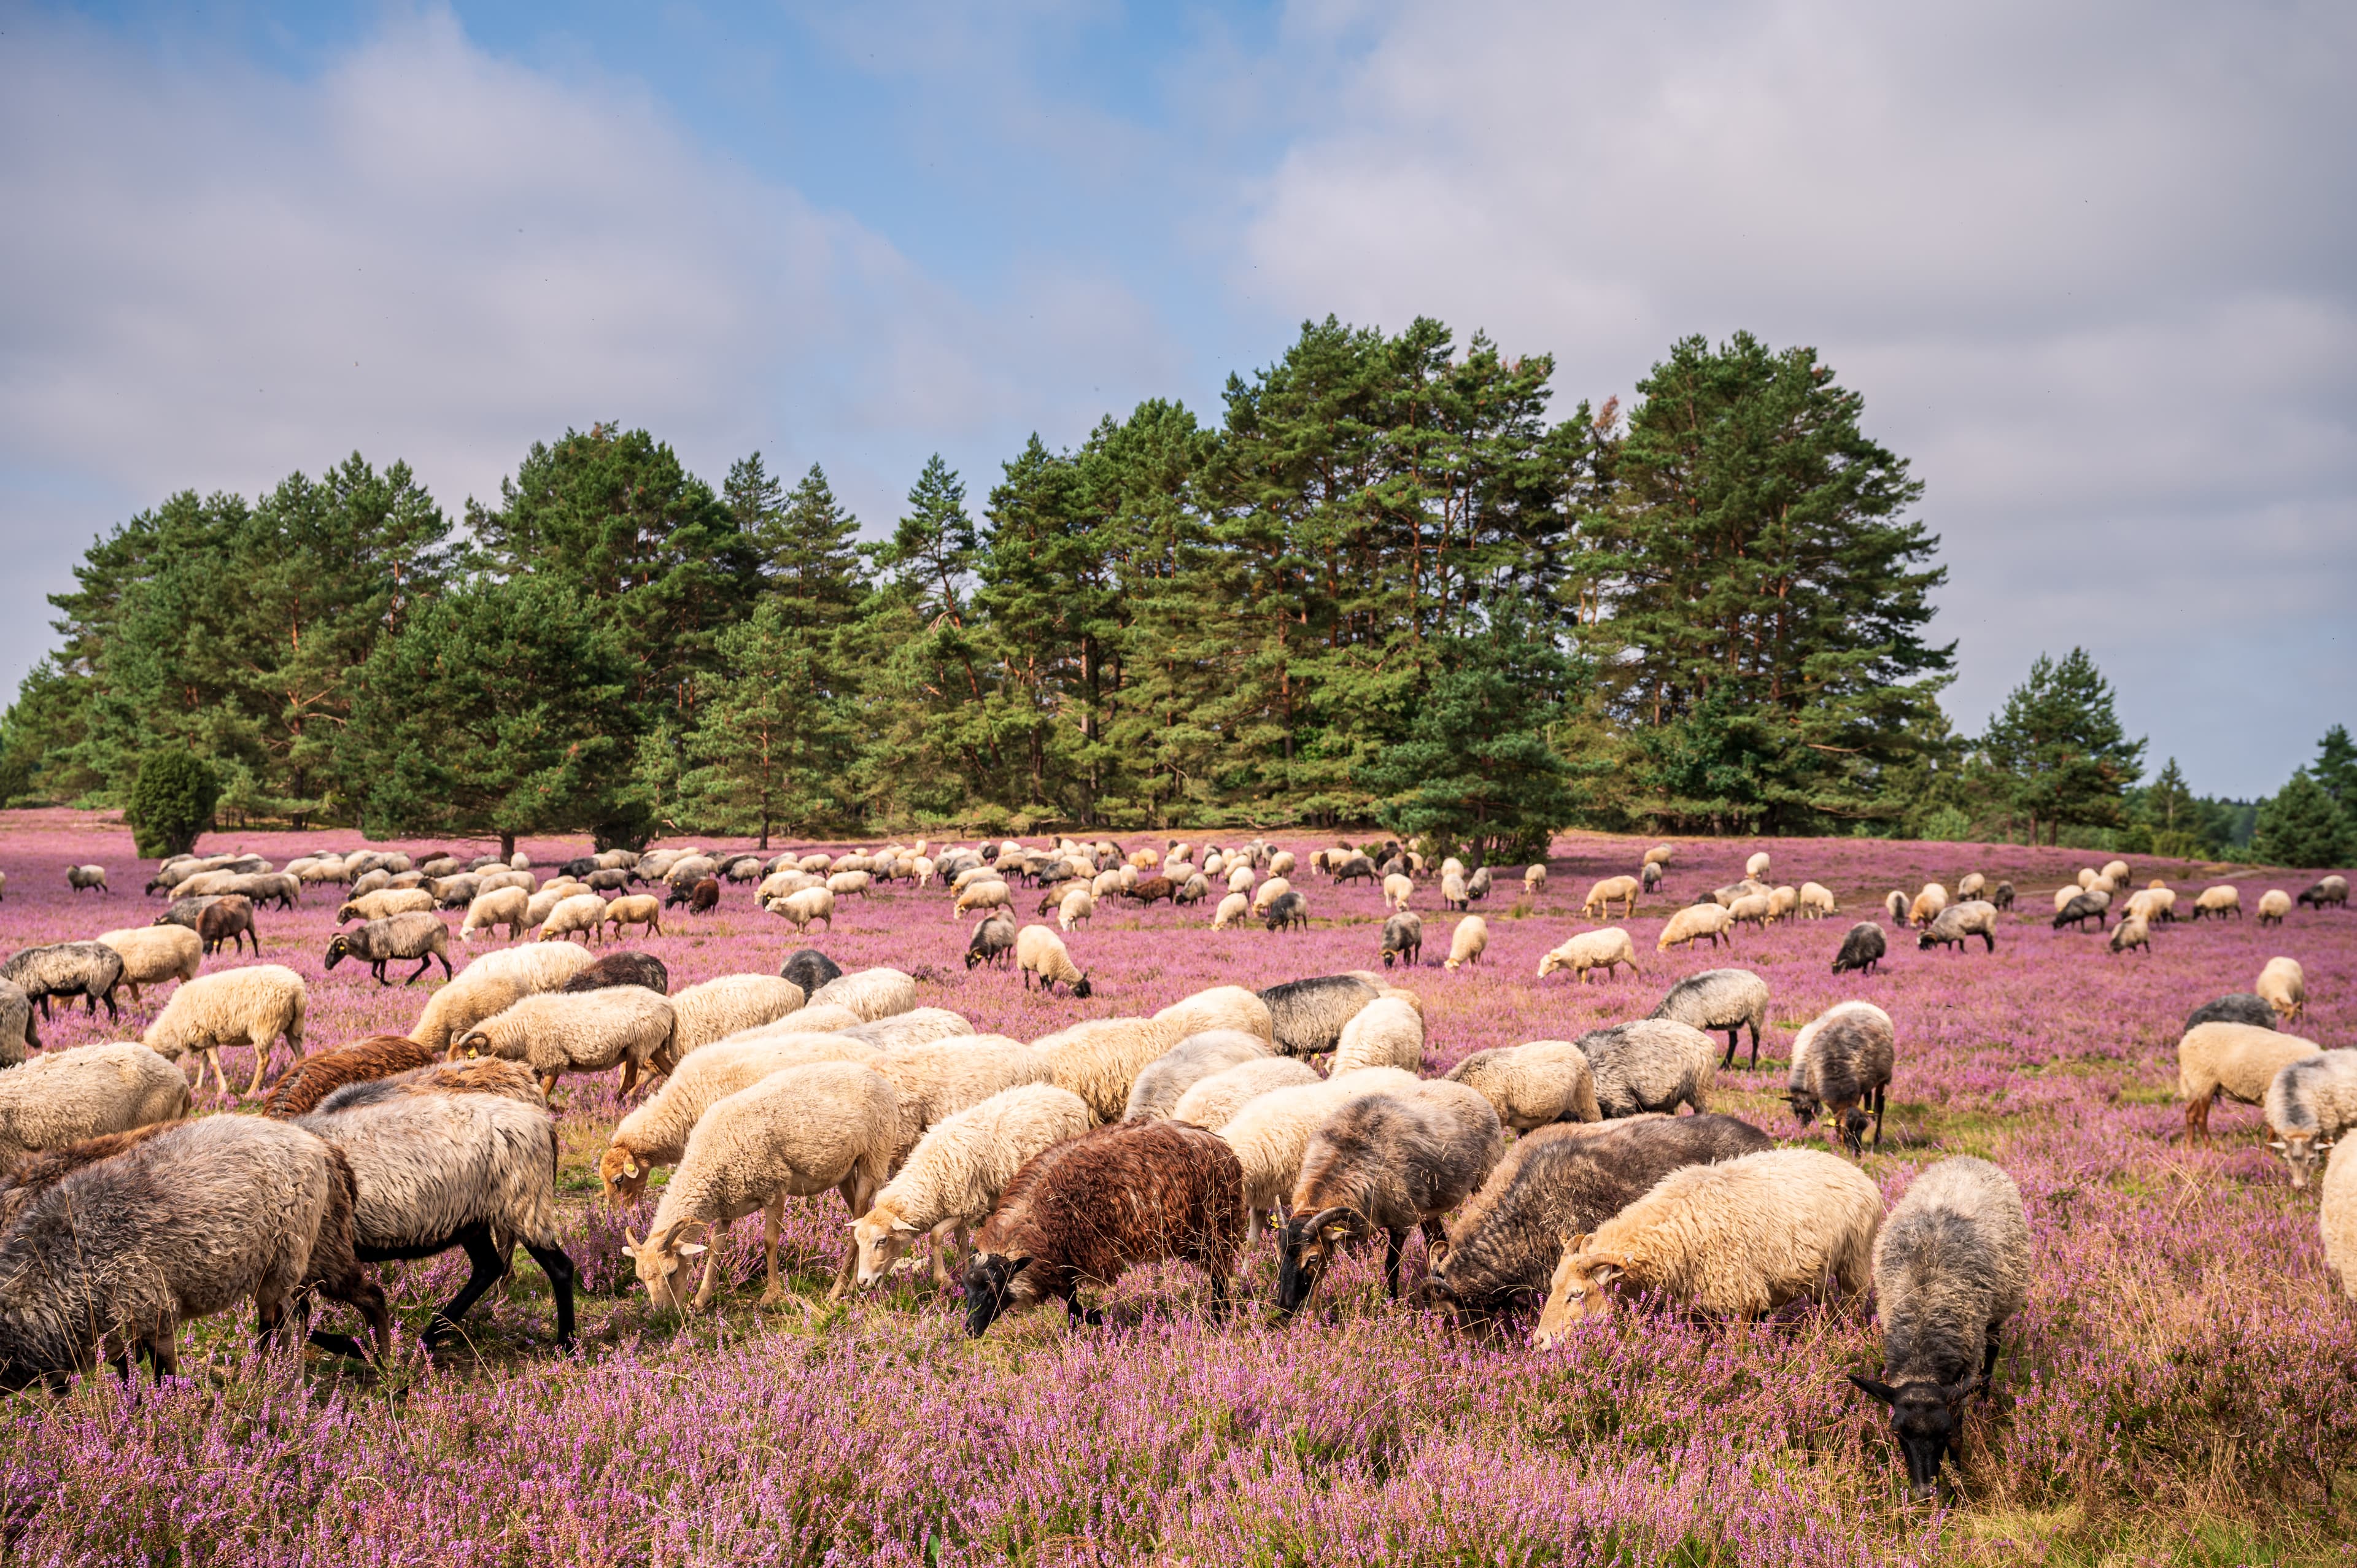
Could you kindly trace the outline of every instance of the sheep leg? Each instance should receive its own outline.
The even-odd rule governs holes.
[[[423,1335],[424,1347],[430,1355],[443,1332],[457,1329],[458,1319],[510,1271],[510,1255],[494,1245],[488,1225],[477,1224],[461,1232],[458,1239],[467,1252],[472,1269],[469,1277],[451,1301],[435,1313]]]
[[[1993,1322],[1988,1325],[1986,1335],[1985,1352],[1981,1374],[1980,1397],[1985,1400],[1991,1397],[1994,1373],[1999,1356],[2001,1341],[2001,1324]]]
[[[1386,1229],[1383,1269],[1387,1296],[1395,1299],[1398,1294],[1399,1267],[1406,1232],[1397,1229]]]
[[[624,1058],[617,1098],[627,1100],[637,1084],[639,1065],[636,1058]]]
[[[1878,1085],[1874,1092],[1874,1122],[1873,1146],[1878,1152],[1882,1139],[1883,1122],[1888,1085]]]
[[[248,1098],[258,1093],[272,1057],[275,1041],[275,1036],[266,1040],[255,1043],[253,1047],[256,1058],[254,1075],[246,1091]]]
[[[1750,1036],[1749,1069],[1757,1070],[1760,1044],[1760,1026],[1756,1018],[1749,1026]]]
[[[771,1199],[762,1209],[763,1235],[767,1284],[759,1303],[764,1305],[774,1305],[786,1294],[780,1284],[777,1266],[782,1216],[782,1197]]]
[[[178,1375],[177,1337],[173,1328],[167,1326],[155,1330],[143,1337],[137,1348],[146,1356],[154,1380],[159,1383],[167,1378]]]

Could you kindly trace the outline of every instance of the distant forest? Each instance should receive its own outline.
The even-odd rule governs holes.
[[[457,525],[403,464],[350,459],[255,497],[178,493],[94,542],[56,606],[60,641],[0,721],[0,799],[127,806],[155,758],[202,761],[202,791],[221,821],[350,826],[372,835],[583,832],[624,845],[663,832],[795,834],[1378,824],[1494,857],[1575,824],[1675,832],[2026,839],[2131,851],[2338,862],[2348,848],[2357,765],[2340,729],[2276,805],[2196,798],[2172,759],[2149,783],[2101,675],[2078,650],[2041,659],[1985,736],[1957,735],[1940,710],[1954,647],[1928,639],[1942,569],[1907,462],[1864,434],[1862,400],[1809,349],[1691,338],[1674,344],[1625,410],[1610,400],[1550,419],[1553,364],[1422,319],[1396,334],[1312,323],[1272,366],[1229,381],[1219,423],[1156,399],[1060,452],[1033,438],[979,496],[936,456],[885,538],[867,542],[816,465],[791,484],[753,453],[712,486],[652,434],[603,424],[531,447],[492,506],[470,501]]]

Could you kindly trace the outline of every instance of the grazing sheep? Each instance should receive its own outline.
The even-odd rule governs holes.
[[[1854,1157],[1862,1154],[1870,1105],[1874,1147],[1879,1148],[1886,1096],[1895,1060],[1895,1028],[1888,1013],[1870,1003],[1853,1001],[1835,1004],[1801,1029],[1794,1040],[1786,1097],[1804,1136],[1822,1115],[1829,1120],[1841,1141]]]
[[[2345,1140],[2336,1144],[2329,1161],[2322,1185],[2319,1221],[2328,1277],[2335,1281],[2344,1294],[2357,1300],[2357,1141]]]
[[[786,1069],[715,1102],[696,1123],[642,1243],[625,1231],[626,1247],[654,1305],[682,1312],[708,1305],[717,1282],[710,1256],[693,1302],[685,1299],[683,1260],[706,1250],[704,1241],[686,1239],[691,1228],[704,1237],[758,1209],[763,1214],[767,1274],[764,1305],[787,1298],[776,1267],[784,1198],[839,1191],[853,1219],[867,1212],[888,1176],[898,1123],[898,1104],[891,1082],[867,1067],[846,1062],[824,1062]],[[837,1297],[853,1278],[857,1248],[847,1244],[828,1299]]]
[[[1478,964],[1489,940],[1486,921],[1482,917],[1469,915],[1459,920],[1451,934],[1449,955],[1444,962],[1444,969],[1452,972],[1464,964]]]
[[[1275,1044],[1274,1016],[1268,1004],[1257,994],[1241,986],[1222,984],[1194,993],[1155,1013],[1153,1022],[1169,1031],[1174,1045],[1180,1038],[1215,1029],[1235,1029]]]
[[[1960,900],[1969,899],[1981,896],[1987,887],[1986,877],[1979,872],[1972,872],[1960,878],[1954,896]]]
[[[1608,980],[1616,977],[1618,965],[1627,964],[1636,975],[1641,976],[1631,939],[1624,929],[1616,927],[1574,935],[1541,958],[1537,975],[1541,980],[1561,969],[1572,972],[1576,983],[1582,983],[1590,970],[1602,968]]]
[[[2053,917],[2052,927],[2058,930],[2067,923],[2083,930],[2085,919],[2093,918],[2099,930],[2105,929],[2109,895],[2099,890],[2086,890],[2072,897]]]
[[[1421,918],[1413,911],[1402,910],[1386,918],[1382,933],[1382,960],[1386,970],[1390,969],[1396,959],[1411,968],[1419,964],[1422,940]]]
[[[2015,906],[2017,895],[2013,885],[2008,881],[1999,881],[1987,900],[2001,911],[2010,911]]]
[[[1750,924],[1763,929],[1774,910],[1771,896],[1764,894],[1749,894],[1736,899],[1727,908],[1731,925]]]
[[[1241,1172],[1235,1156],[1217,1136],[1175,1121],[1115,1123],[1051,1145],[1028,1162],[1011,1179],[978,1237],[964,1275],[967,1332],[977,1338],[1001,1316],[1060,1297],[1074,1321],[1101,1323],[1101,1313],[1082,1308],[1075,1293],[1083,1283],[1110,1284],[1130,1267],[1173,1258],[1193,1263],[1208,1274],[1214,1312],[1226,1310],[1226,1281],[1237,1260],[1243,1223]]]
[[[400,914],[429,912],[437,907],[434,896],[421,888],[389,888],[353,897],[339,908],[335,918],[339,925],[358,921],[377,921]]]
[[[2186,1101],[2185,1122],[2187,1139],[2208,1141],[2210,1111],[2221,1096],[2243,1104],[2261,1104],[2276,1073],[2293,1062],[2319,1054],[2319,1047],[2311,1042],[2270,1030],[2229,1022],[2206,1022],[2189,1030],[2179,1042],[2179,1093]]]
[[[1666,877],[1663,865],[1657,863],[1647,863],[1641,869],[1641,880],[1642,891],[1647,894],[1652,894],[1661,886]]]
[[[1756,1069],[1760,1037],[1770,999],[1767,983],[1749,971],[1731,968],[1703,972],[1676,983],[1648,1017],[1674,1020],[1706,1032],[1726,1030],[1728,1044],[1722,1066],[1732,1066],[1741,1030],[1748,1026],[1751,1036],[1750,1067]]]
[[[809,995],[812,1005],[843,1005],[856,1015],[861,1022],[872,1022],[911,1011],[919,1001],[913,978],[900,971],[887,967],[877,967],[836,975]]]
[[[361,1270],[353,1255],[353,1175],[343,1157],[305,1130],[253,1118],[221,1116],[187,1122],[123,1144],[111,1157],[63,1163],[48,1185],[23,1188],[9,1232],[10,1268],[0,1275],[0,1388],[19,1389],[92,1370],[104,1357],[129,1377],[135,1354],[145,1353],[159,1380],[178,1371],[177,1337],[180,1325],[253,1300],[264,1343],[274,1341],[306,1284],[363,1313],[380,1359],[390,1351],[390,1320],[382,1291]]]
[[[1801,918],[1813,920],[1839,915],[1841,911],[1833,893],[1823,885],[1811,881],[1803,883],[1795,897],[1795,910]]]
[[[1141,1069],[1133,1083],[1122,1120],[1141,1120],[1168,1116],[1185,1093],[1198,1082],[1227,1069],[1270,1057],[1270,1043],[1249,1032],[1232,1029],[1217,1029],[1192,1034]]]
[[[813,923],[823,922],[831,931],[834,896],[824,886],[810,886],[770,901],[767,908],[793,927],[797,933],[806,930]],[[961,898],[961,908],[956,912],[962,916],[964,911]],[[1003,892],[1005,884],[996,885]]]
[[[547,912],[536,934],[536,940],[544,942],[563,940],[576,933],[582,936],[585,947],[591,940],[601,937],[606,908],[604,901],[597,895],[587,892],[568,895],[559,899]]]
[[[258,930],[253,924],[253,906],[251,899],[239,896],[225,896],[211,900],[197,913],[195,926],[206,953],[210,954],[227,942],[234,952],[248,945],[256,955],[259,950]]]
[[[955,897],[952,916],[952,920],[960,919],[974,911],[1005,907],[1011,908],[1011,893],[1006,882],[994,878],[975,881],[958,892]]]
[[[1294,1058],[1279,1056],[1248,1061],[1209,1075],[1187,1090],[1171,1108],[1170,1116],[1215,1132],[1223,1127],[1248,1103],[1271,1090],[1324,1082],[1313,1069]]]
[[[1871,920],[1855,924],[1846,934],[1832,967],[1832,972],[1837,974],[1850,972],[1871,972],[1886,955],[1885,940],[1880,928]]]
[[[385,969],[389,962],[418,959],[418,967],[403,983],[413,983],[440,960],[447,981],[454,976],[447,951],[447,932],[439,917],[430,912],[416,912],[371,920],[331,939],[324,957],[323,969],[331,971],[347,957],[367,963],[380,985],[390,984]]]
[[[1342,1104],[1316,1130],[1305,1149],[1280,1241],[1276,1305],[1287,1314],[1308,1305],[1339,1244],[1382,1231],[1385,1237],[1384,1273],[1387,1296],[1399,1295],[1399,1259],[1409,1230],[1421,1229],[1426,1242],[1427,1270],[1447,1250],[1441,1218],[1479,1190],[1498,1161],[1503,1143],[1499,1119],[1489,1100],[1464,1084],[1439,1079],[1352,1098]]]
[[[893,1083],[897,1107],[897,1133],[889,1165],[899,1166],[931,1126],[1008,1088],[1052,1081],[1056,1064],[1033,1048],[1004,1036],[977,1036],[896,1047],[880,1054],[866,1064]]]
[[[2271,889],[2262,895],[2257,906],[2257,923],[2261,926],[2282,925],[2293,907],[2291,897],[2281,889]]]
[[[2148,959],[2151,953],[2148,924],[2142,916],[2131,913],[2115,928],[2107,944],[2109,953],[2115,955],[2133,948],[2142,948]]]
[[[1003,968],[1011,963],[1018,932],[1014,922],[1005,910],[995,910],[977,922],[971,936],[965,956],[965,965],[970,971],[978,964],[990,963]]]
[[[1513,1144],[1448,1227],[1448,1247],[1427,1278],[1426,1298],[1453,1310],[1461,1321],[1478,1322],[1534,1307],[1545,1298],[1566,1237],[1590,1231],[1634,1202],[1671,1172],[1764,1151],[1774,1146],[1765,1133],[1732,1116],[1704,1114],[1688,1117],[1651,1117],[1589,1127],[1560,1124],[1540,1128]]]
[[[1534,897],[1544,893],[1548,876],[1547,867],[1542,863],[1534,863],[1526,867],[1523,877],[1525,893]]]
[[[675,1017],[669,999],[643,988],[625,985],[582,993],[540,993],[527,995],[452,1040],[451,1058],[483,1056],[526,1063],[540,1079],[544,1097],[565,1073],[600,1073],[619,1065],[622,1070],[617,1097],[628,1098],[642,1073],[673,1070]]]
[[[1399,996],[1378,996],[1351,1016],[1340,1031],[1329,1075],[1338,1078],[1353,1071],[1380,1067],[1393,1067],[1414,1072],[1422,1069],[1426,1033],[1421,1014],[1415,1005]]]
[[[1884,905],[1888,917],[1894,925],[1903,928],[1907,926],[1910,906],[1910,900],[1902,891],[1894,890],[1886,896]]]
[[[1715,948],[1731,929],[1732,920],[1727,909],[1715,903],[1686,906],[1676,910],[1665,923],[1657,941],[1657,952],[1665,952],[1673,946],[1690,945],[1706,937]]]
[[[1949,897],[1943,886],[1936,883],[1927,884],[1910,905],[1907,923],[1919,929],[1928,926],[1949,904]]]
[[[1492,886],[1492,876],[1490,867],[1483,865],[1474,869],[1465,881],[1468,900],[1477,901],[1486,899]]]
[[[494,1093],[434,1091],[441,1086],[419,1085],[426,1092],[339,1096],[298,1123],[345,1155],[355,1177],[354,1242],[361,1262],[426,1258],[463,1247],[472,1268],[468,1278],[450,1301],[434,1313],[421,1337],[426,1352],[510,1270],[512,1248],[520,1241],[550,1282],[554,1300],[557,1346],[569,1349],[574,1340],[573,1263],[560,1245],[556,1187],[558,1136],[545,1108]],[[345,1348],[335,1337],[314,1337],[332,1349]]]
[[[2238,889],[2230,885],[2215,885],[2203,890],[2195,900],[2191,919],[2198,921],[2208,916],[2223,919],[2229,913],[2238,919],[2243,917]]]
[[[22,988],[8,981],[0,980],[0,1069],[23,1063],[28,1050],[38,1049],[40,1045],[36,1027],[32,1002]]]
[[[499,869],[479,875],[477,883],[478,895],[511,888],[522,891],[528,895],[534,890],[535,881],[529,872],[511,869]],[[489,864],[495,865],[500,865],[495,860]],[[360,891],[356,883],[352,891]]]
[[[2269,1030],[2276,1029],[2276,1015],[2266,999],[2250,992],[2222,996],[2195,1009],[2187,1018],[2183,1030],[2189,1033],[2199,1025],[2214,1022],[2235,1023]]]
[[[2282,956],[2268,959],[2254,986],[2254,993],[2270,1004],[2279,1019],[2287,1022],[2297,1020],[2304,1015],[2307,999],[2303,968],[2297,960]]]
[[[1092,918],[1094,911],[1094,897],[1086,888],[1073,887],[1065,894],[1057,908],[1058,925],[1060,929],[1067,932]]]
[[[2030,1271],[2030,1242],[2021,1195],[2011,1176],[1985,1160],[1961,1155],[1938,1162],[1919,1175],[1884,1224],[1872,1251],[1876,1305],[1884,1334],[1884,1367],[1880,1380],[1851,1374],[1853,1384],[1889,1407],[1908,1471],[1911,1495],[1920,1501],[1932,1496],[1945,1456],[1960,1428],[1962,1402],[1977,1388],[1986,1394],[1998,1359],[2002,1327],[2027,1305]]]
[[[799,988],[784,979],[759,974],[728,974],[691,985],[669,996],[675,1022],[672,1052],[674,1061],[731,1036],[773,1023],[798,1011],[805,1001]]]
[[[100,941],[74,941],[23,949],[0,964],[0,978],[21,988],[29,1001],[38,1005],[43,1019],[50,1016],[50,998],[81,996],[91,1017],[103,1001],[112,1022],[120,1016],[113,992],[121,984],[125,967],[121,954]]]
[[[2349,897],[2349,885],[2347,879],[2338,875],[2329,875],[2313,884],[2298,897],[2297,904],[2320,910],[2328,907],[2347,908]]]
[[[508,940],[520,940],[525,929],[529,895],[522,888],[507,887],[477,894],[468,904],[459,932],[462,943],[470,941],[476,932],[505,925],[508,929]]]
[[[1559,1040],[1541,1040],[1518,1046],[1477,1051],[1458,1063],[1445,1075],[1448,1080],[1466,1084],[1489,1100],[1505,1128],[1519,1133],[1562,1121],[1594,1122],[1601,1119],[1591,1069],[1584,1053],[1574,1043]]]
[[[135,1005],[141,1004],[141,987],[176,980],[184,983],[195,978],[201,965],[203,944],[199,934],[184,927],[172,925],[124,929],[101,933],[96,941],[113,950],[122,958],[124,966],[120,984],[129,989]],[[7,1038],[5,1026],[0,1026],[0,1043]]]
[[[1707,1110],[1705,1095],[1716,1074],[1717,1042],[1699,1029],[1674,1019],[1656,1018],[1631,1022],[1593,1031],[1575,1042],[1588,1060],[1596,1100],[1603,1118],[1615,1119],[1650,1112],[1674,1113],[1681,1103],[1700,1113]]]
[[[2058,888],[2053,897],[2053,908],[2059,914],[2085,892],[2085,888],[2073,884]]]
[[[1462,911],[1469,907],[1469,893],[1462,875],[1455,872],[1446,872],[1442,878],[1442,899],[1444,909]]]
[[[865,1287],[882,1278],[920,1237],[930,1234],[933,1240],[932,1271],[936,1283],[945,1287],[952,1282],[948,1264],[952,1234],[961,1247],[968,1230],[985,1223],[1017,1171],[1044,1149],[1086,1133],[1092,1123],[1089,1109],[1076,1095],[1049,1084],[1026,1084],[1004,1090],[941,1121],[929,1130],[865,1215],[852,1222],[857,1283]]]
[[[2345,1132],[2357,1125],[2357,1050],[2336,1049],[2295,1060],[2277,1071],[2268,1087],[2262,1105],[2275,1147],[2286,1159],[2294,1189],[2304,1188],[2321,1152],[2339,1143]]]
[[[1813,1150],[1777,1149],[1674,1171],[1620,1213],[1566,1244],[1533,1343],[1543,1349],[1555,1343],[1573,1322],[1608,1315],[1613,1288],[1653,1292],[1708,1313],[1749,1320],[1798,1297],[1820,1298],[1829,1283],[1849,1296],[1862,1295],[1870,1282],[1873,1245],[1884,1214],[1876,1183],[1846,1161]]]
[[[1289,891],[1277,897],[1267,906],[1265,925],[1271,932],[1291,929],[1308,929],[1308,916],[1306,897],[1301,893]]]
[[[1251,1216],[1247,1245],[1257,1233],[1263,1217],[1276,1213],[1291,1191],[1310,1137],[1334,1110],[1358,1095],[1409,1087],[1422,1081],[1410,1070],[1381,1067],[1362,1069],[1312,1083],[1268,1089],[1243,1102],[1215,1131],[1235,1151],[1243,1169],[1243,1201]]]
[[[1288,982],[1266,988],[1258,993],[1270,1014],[1273,1041],[1280,1051],[1294,1057],[1310,1057],[1336,1048],[1350,1020],[1382,993],[1379,986],[1351,975],[1327,975]]]
[[[1256,915],[1263,915],[1279,898],[1292,891],[1292,884],[1284,875],[1272,875],[1258,885],[1253,893],[1252,910]]]
[[[781,963],[780,977],[793,982],[808,997],[844,973],[840,967],[816,949],[802,948],[791,954]]]
[[[639,926],[649,935],[662,936],[660,922],[660,902],[653,895],[631,895],[618,897],[604,906],[601,924],[610,928],[610,931],[603,934],[614,940],[621,940],[624,926]]]
[[[1124,1116],[1136,1076],[1195,1029],[1181,1022],[1117,1016],[1083,1022],[1033,1041],[1032,1049],[1046,1065],[1046,1079],[1082,1096],[1100,1121],[1118,1121]]]
[[[224,1045],[249,1045],[255,1056],[254,1074],[245,1094],[258,1092],[278,1039],[283,1036],[297,1062],[303,1057],[307,993],[305,983],[294,970],[275,964],[252,966],[203,975],[179,987],[142,1037],[145,1047],[175,1061],[194,1051],[202,1055],[194,1086],[201,1090],[209,1066],[220,1089],[228,1089],[218,1053]]]
[[[1747,859],[1745,874],[1747,877],[1755,879],[1764,877],[1770,871],[1771,861],[1769,852],[1755,852]]]
[[[1217,907],[1211,924],[1211,929],[1223,929],[1245,918],[1249,912],[1249,898],[1243,892],[1231,892]]]
[[[1765,886],[1747,879],[1714,890],[1709,896],[1712,902],[1729,908],[1738,900],[1752,897],[1766,897],[1771,890]]]
[[[1383,892],[1386,907],[1395,911],[1406,912],[1413,896],[1414,885],[1411,878],[1394,872],[1385,877],[1383,884]]]
[[[694,1126],[713,1104],[781,1070],[820,1062],[873,1063],[882,1053],[874,1044],[831,1034],[796,1033],[790,1029],[757,1031],[743,1037],[716,1043],[682,1061],[659,1090],[620,1119],[599,1162],[599,1176],[609,1204],[636,1199],[655,1169],[678,1163]]]
[[[1583,918],[1600,919],[1609,918],[1611,903],[1616,900],[1623,901],[1622,918],[1631,916],[1641,889],[1639,878],[1626,875],[1619,875],[1600,880],[1592,886],[1583,901],[1581,911]]]
[[[1996,906],[1981,900],[1970,900],[1950,906],[1938,913],[1919,935],[1919,950],[1927,950],[1939,945],[1961,953],[1973,935],[1982,936],[1988,952],[1995,951]]]
[[[0,1158],[59,1148],[80,1141],[188,1116],[193,1098],[183,1071],[145,1046],[111,1042],[52,1051],[0,1072]]]
[[[667,996],[670,993],[668,967],[652,954],[631,950],[622,950],[606,954],[571,973],[561,983],[550,988],[559,993],[576,993],[622,985],[635,985]]]
[[[1664,843],[1657,844],[1643,853],[1642,865],[1666,866],[1674,857],[1674,845]]]
[[[70,865],[66,871],[66,880],[70,888],[77,893],[87,890],[95,890],[105,896],[111,891],[107,885],[107,872],[102,865]]]
[[[303,1058],[276,1082],[263,1106],[262,1115],[277,1120],[290,1120],[311,1112],[333,1093],[351,1084],[377,1081],[427,1067],[441,1059],[443,1051],[403,1036],[371,1036],[338,1048]]]

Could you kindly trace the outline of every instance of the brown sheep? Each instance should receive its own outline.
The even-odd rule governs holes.
[[[285,1121],[309,1113],[328,1096],[347,1084],[381,1079],[427,1066],[441,1059],[445,1053],[436,1047],[419,1043],[403,1036],[371,1036],[336,1049],[303,1058],[276,1083],[263,1108],[264,1116]]]

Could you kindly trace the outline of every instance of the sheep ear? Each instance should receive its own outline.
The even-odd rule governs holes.
[[[913,1235],[917,1233],[918,1228],[903,1218],[896,1217],[892,1223],[893,1230],[899,1233]]]
[[[1942,1387],[1939,1391],[1940,1397],[1944,1403],[1953,1404],[1961,1401],[1980,1386],[1982,1380],[1977,1372],[1968,1375],[1958,1383]]]
[[[2278,1151],[2284,1151],[2287,1149],[2287,1144],[2286,1141],[2278,1139],[2270,1141],[2268,1146]]]
[[[692,1257],[705,1252],[707,1249],[703,1243],[690,1241],[681,1243],[676,1250],[683,1256]]]
[[[1849,1380],[1857,1388],[1886,1405],[1894,1404],[1898,1391],[1887,1384],[1862,1377],[1857,1374],[1849,1374]]]
[[[625,1177],[635,1178],[641,1174],[641,1168],[633,1157],[626,1155],[622,1167]]]

